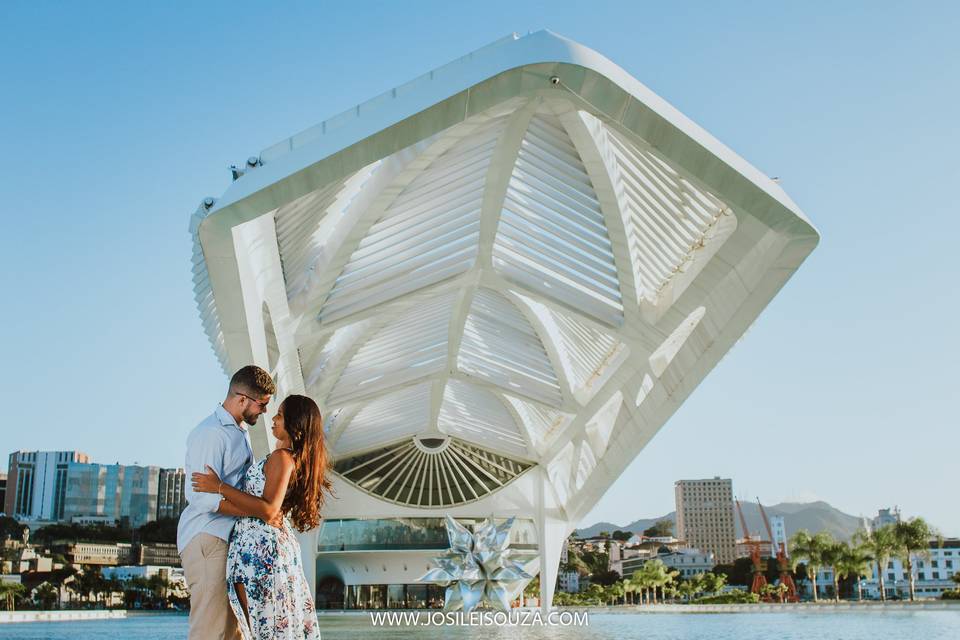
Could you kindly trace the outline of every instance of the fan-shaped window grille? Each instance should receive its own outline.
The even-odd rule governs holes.
[[[335,470],[348,480],[365,491],[390,502],[419,507],[446,507],[475,501],[506,485],[532,466],[454,438],[428,438],[419,441],[411,439],[336,461]]]

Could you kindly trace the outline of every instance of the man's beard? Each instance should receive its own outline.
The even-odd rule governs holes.
[[[255,426],[259,418],[259,414],[257,414],[251,418],[251,417],[245,414],[243,417],[243,421],[250,426]]]

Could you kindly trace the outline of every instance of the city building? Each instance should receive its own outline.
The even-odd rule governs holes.
[[[789,541],[786,529],[784,516],[771,516],[768,518],[773,535],[773,542],[775,551],[782,548],[789,558]]]
[[[157,519],[179,518],[180,514],[186,505],[185,492],[185,471],[179,467],[171,469],[161,469],[159,473],[157,505]]]
[[[67,471],[70,464],[89,461],[87,454],[76,451],[16,451],[9,455],[8,477],[4,508],[5,513],[20,520],[58,521],[64,518],[65,497],[67,482]]]
[[[559,590],[568,593],[578,593],[580,590],[580,574],[576,571],[565,571],[561,570],[558,574],[558,584],[557,586]]]
[[[939,598],[944,591],[957,588],[957,584],[952,581],[953,576],[960,571],[960,538],[948,538],[941,540],[931,538],[928,549],[929,557],[914,557],[912,561],[915,580],[915,590],[917,598]],[[884,570],[885,586],[888,597],[894,595],[904,598],[909,597],[909,577],[900,558],[890,558]],[[874,563],[870,579],[864,580],[862,584],[865,596],[875,599],[880,597],[879,582],[876,567]]]
[[[656,555],[659,547],[655,546],[644,548],[639,545],[629,546],[624,545],[615,541],[610,542],[608,554],[608,570],[614,571],[623,576],[623,564],[627,559],[642,557],[648,558]]]
[[[180,566],[180,557],[175,543],[142,543],[136,546],[136,562],[140,565],[147,565]]]
[[[7,473],[0,473],[0,513],[6,514],[5,507],[5,502],[7,479]]]
[[[775,557],[775,553],[772,549],[771,541],[767,540],[758,540],[754,539],[738,538],[735,543],[735,558],[751,557],[753,545],[759,545],[760,554],[762,558]]]
[[[68,561],[75,565],[113,566],[130,563],[133,557],[133,546],[129,543],[72,542],[54,545],[55,550],[63,551]]]
[[[884,526],[895,524],[901,519],[901,515],[899,507],[895,506],[894,507],[881,509],[878,510],[878,515],[871,520],[871,529],[875,530]]]
[[[70,522],[75,518],[101,517],[127,528],[137,528],[157,518],[160,468],[155,466],[107,465],[92,463],[71,463],[66,472],[65,507],[60,517]]]
[[[713,553],[705,552],[695,549],[687,548],[674,551],[660,553],[651,556],[643,555],[623,560],[621,574],[625,577],[631,576],[634,572],[642,568],[645,563],[653,559],[658,559],[664,563],[668,569],[679,571],[679,577],[688,578],[694,575],[711,571],[716,564]]]
[[[677,520],[677,537],[684,540],[691,547],[712,553],[718,564],[730,564],[737,557],[736,550],[732,480],[715,477],[711,479],[689,480],[680,480],[675,483],[675,493]]]
[[[318,605],[356,607],[443,601],[442,588],[418,581],[447,542],[442,523],[447,514],[471,526],[488,517],[517,519],[515,544],[530,545],[529,571],[540,573],[541,607],[550,606],[564,540],[767,305],[818,243],[818,233],[777,183],[736,155],[608,59],[568,39],[542,30],[525,36],[511,35],[253,155],[231,171],[234,180],[222,196],[204,198],[190,220],[194,291],[204,329],[225,374],[252,362],[270,371],[278,385],[277,397],[303,392],[318,401],[336,463],[332,476],[336,496],[325,503],[323,526],[300,537],[308,579],[316,588]],[[272,448],[268,426],[277,402],[250,434],[260,457]],[[733,535],[721,552],[733,556]]]
[[[159,576],[168,582],[170,592],[179,597],[184,597],[189,595],[185,576],[182,568],[162,565],[129,565],[104,567],[101,572],[105,578],[110,578],[125,582],[135,578],[149,579],[155,576]]]

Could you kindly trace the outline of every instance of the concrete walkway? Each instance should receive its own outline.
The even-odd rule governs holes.
[[[128,613],[124,610],[58,610],[54,611],[26,611],[0,612],[0,624],[31,622],[51,622],[119,619],[126,618]]]

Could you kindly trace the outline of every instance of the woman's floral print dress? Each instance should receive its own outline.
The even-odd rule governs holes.
[[[244,640],[319,640],[320,636],[313,598],[304,575],[299,544],[288,520],[284,518],[282,528],[272,527],[256,517],[241,517],[236,523],[231,535],[227,561],[227,578],[229,598]],[[243,490],[253,495],[261,496],[265,485],[264,460],[250,466],[245,476]],[[237,597],[235,583],[242,583],[245,588],[249,612],[249,627]]]

